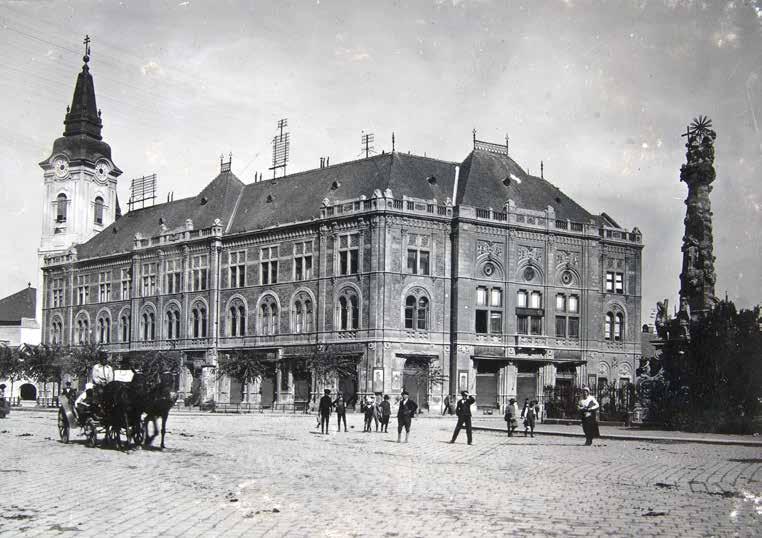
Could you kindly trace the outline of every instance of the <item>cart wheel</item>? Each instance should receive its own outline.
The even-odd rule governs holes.
[[[69,438],[70,426],[67,418],[63,410],[64,409],[59,409],[58,418],[58,428],[60,440],[65,444],[69,442]]]
[[[86,444],[91,447],[97,446],[97,432],[96,427],[90,419],[84,424],[84,431],[86,438]]]
[[[132,437],[133,443],[137,446],[142,446],[145,439],[145,431],[143,425],[139,424],[138,426],[132,428]]]

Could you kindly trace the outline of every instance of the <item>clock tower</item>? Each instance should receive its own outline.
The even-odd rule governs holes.
[[[123,172],[112,162],[110,146],[101,138],[102,124],[101,113],[96,104],[93,79],[89,69],[90,53],[90,38],[86,36],[82,70],[78,75],[71,104],[65,116],[63,136],[54,141],[51,155],[38,164],[43,170],[43,217],[40,247],[38,251],[40,267],[44,264],[44,257],[65,252],[72,246],[86,241],[109,225],[120,216],[117,195],[117,178]],[[39,311],[45,298],[41,297],[37,302]]]

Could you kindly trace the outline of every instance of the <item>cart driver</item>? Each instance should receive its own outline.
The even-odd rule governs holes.
[[[87,417],[91,412],[91,408],[93,401],[93,385],[90,383],[86,383],[85,389],[75,402],[74,411],[78,418],[81,420]]]
[[[114,380],[114,371],[112,367],[107,364],[103,364],[99,362],[93,366],[91,375],[93,382],[97,385],[105,385]]]

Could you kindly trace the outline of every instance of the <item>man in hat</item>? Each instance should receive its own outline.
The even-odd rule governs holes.
[[[471,405],[475,403],[474,397],[469,395],[468,391],[464,390],[461,393],[461,399],[457,402],[456,413],[458,421],[451,440],[450,443],[454,443],[458,436],[463,426],[465,426],[467,435],[467,441],[470,446],[472,443],[472,425],[471,421],[472,417],[471,410]]]
[[[330,389],[324,389],[324,396],[320,399],[319,406],[319,412],[321,420],[321,434],[328,434],[329,421],[331,412],[333,407],[333,402],[330,395],[331,393]]]
[[[409,399],[409,394],[406,390],[401,393],[401,400],[399,404],[397,419],[398,419],[398,438],[397,443],[401,442],[401,434],[403,427],[405,430],[405,443],[407,443],[413,416],[414,416],[417,409],[417,404],[413,401]]]

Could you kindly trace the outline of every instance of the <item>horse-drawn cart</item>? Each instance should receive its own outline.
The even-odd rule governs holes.
[[[87,390],[92,390],[92,395],[87,405],[78,410],[70,397],[61,397],[58,414],[58,428],[60,440],[64,443],[69,442],[72,429],[79,428],[79,434],[85,437],[87,446],[96,446],[101,439],[107,444],[121,447],[131,441],[136,445],[141,445],[145,439],[144,428],[141,416],[142,412],[130,398],[130,388],[128,383],[114,381],[104,386],[97,386]]]

